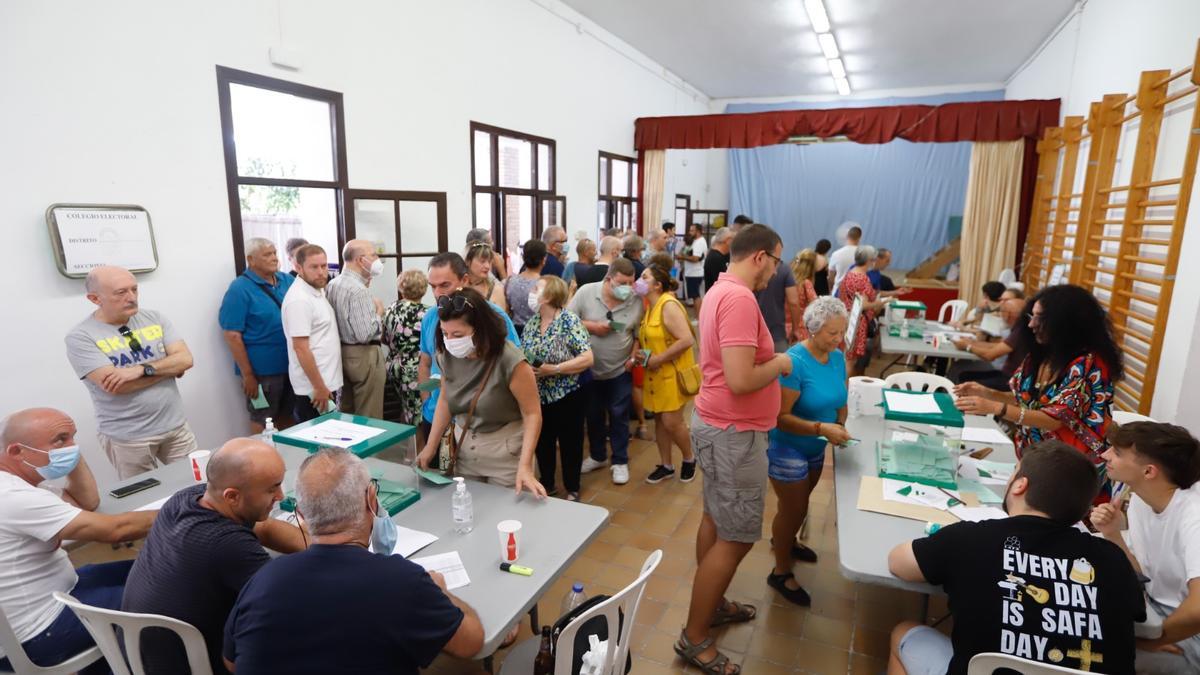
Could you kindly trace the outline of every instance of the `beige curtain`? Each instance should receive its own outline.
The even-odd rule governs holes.
[[[959,297],[973,303],[978,296],[980,287],[987,281],[996,279],[1004,268],[1013,268],[1018,224],[1020,186],[1023,155],[1023,140],[1008,142],[977,142],[973,144],[963,218],[960,254],[960,276]]]
[[[644,163],[642,168],[644,183],[642,187],[643,192],[644,208],[641,214],[641,231],[643,235],[661,224],[665,169],[666,150],[649,150],[644,153]]]

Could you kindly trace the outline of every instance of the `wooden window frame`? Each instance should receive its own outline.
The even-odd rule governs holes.
[[[635,214],[638,198],[635,194],[638,184],[638,158],[602,151],[598,152],[598,173],[597,182],[598,204],[603,203],[606,207],[605,225],[604,230],[616,227],[619,220],[615,216],[617,208],[628,209],[630,228],[640,231],[640,214]],[[619,196],[613,193],[612,164],[614,160],[629,163],[629,169],[627,177],[626,196]]]
[[[470,148],[471,209],[473,226],[477,228],[486,227],[492,232],[493,240],[498,243],[507,241],[506,236],[507,224],[504,220],[504,196],[511,195],[532,197],[533,206],[533,238],[540,237],[545,226],[542,213],[542,202],[550,200],[561,202],[561,226],[566,229],[567,220],[566,197],[556,193],[557,185],[557,145],[554,139],[472,121],[469,126]],[[500,187],[498,141],[501,136],[532,143],[531,188]],[[491,181],[489,185],[477,185],[475,166],[476,150],[476,131],[489,134],[489,154]],[[539,189],[538,145],[548,145],[550,154],[550,177],[548,189]],[[478,194],[489,194],[492,202],[492,218],[490,223],[480,224],[476,203]]]
[[[380,253],[381,258],[395,259],[398,264],[405,258],[416,258],[431,257],[448,250],[448,232],[447,197],[446,192],[348,189],[345,194],[345,218],[347,239],[354,239],[357,235],[353,204],[357,200],[393,201],[396,241],[396,253]],[[402,236],[403,223],[401,219],[400,202],[431,202],[436,204],[437,212],[438,243],[436,251],[405,251]]]

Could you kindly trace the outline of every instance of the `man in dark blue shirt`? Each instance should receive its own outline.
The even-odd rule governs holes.
[[[393,673],[415,675],[441,652],[470,659],[483,647],[483,630],[477,615],[466,603],[447,592],[440,574],[429,572],[397,555],[372,553],[367,546],[387,531],[388,515],[381,507],[364,461],[343,449],[323,449],[304,460],[297,481],[298,510],[313,538],[309,550],[270,561],[245,586],[225,626],[223,653],[227,667],[241,675],[261,673]]]
[[[282,328],[281,305],[295,277],[280,272],[276,248],[269,239],[251,238],[245,244],[247,266],[243,273],[231,283],[222,301],[219,313],[219,322],[235,362],[235,373],[241,376],[242,386],[251,420],[251,432],[256,434],[262,432],[266,418],[272,418],[275,426],[280,429],[291,425],[294,395],[288,376],[288,359],[287,340]]]
[[[229,441],[211,457],[207,467],[207,483],[181,489],[164,504],[126,581],[122,606],[123,611],[166,615],[186,622],[198,628],[204,636],[214,674],[225,672],[220,652],[224,623],[242,587],[269,559],[263,545],[284,553],[302,550],[305,544],[299,528],[269,517],[274,504],[282,498],[281,486],[286,468],[276,449],[256,439],[240,438]],[[187,672],[187,662],[181,641],[168,631],[153,629],[144,632],[140,649],[149,675]]]
[[[543,275],[563,276],[565,269],[562,259],[564,255],[564,248],[568,240],[567,235],[563,227],[551,226],[545,229],[541,237],[547,248],[547,257],[542,271]]]

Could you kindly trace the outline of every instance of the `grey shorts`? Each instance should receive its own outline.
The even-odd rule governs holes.
[[[704,511],[714,520],[719,538],[726,541],[745,543],[754,543],[762,537],[765,486],[768,472],[768,433],[756,431],[737,431],[733,426],[723,429],[708,425],[695,412],[692,419],[690,435],[693,449],[704,478],[703,489]]]
[[[247,407],[251,420],[261,425],[269,417],[275,421],[278,429],[278,420],[285,417],[291,419],[293,415],[293,409],[295,405],[295,397],[288,374],[256,376],[258,381],[262,388],[268,406],[262,409],[255,409],[251,401],[247,399]]]
[[[922,625],[910,629],[901,639],[899,643],[898,657],[906,672],[912,675],[945,675],[953,657],[953,649],[951,639],[934,628]]]

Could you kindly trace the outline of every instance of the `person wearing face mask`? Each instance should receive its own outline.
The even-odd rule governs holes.
[[[544,264],[543,274],[562,277],[564,273],[564,262],[567,254],[566,247],[568,239],[565,229],[559,226],[549,226],[544,229],[541,238],[547,249],[547,257]]]
[[[357,239],[346,242],[342,252],[343,267],[340,275],[328,283],[325,292],[336,317],[340,339],[344,386],[339,403],[341,412],[382,419],[386,367],[381,341],[382,318],[385,310],[384,304],[368,290],[372,279],[383,273],[383,263],[371,241]]]
[[[523,327],[536,312],[536,304],[532,305],[530,299],[535,293],[535,287],[542,275],[542,271],[549,257],[545,243],[539,240],[531,239],[524,244],[522,251],[522,259],[523,265],[519,273],[511,276],[503,282],[507,301],[507,310],[516,326]]]
[[[48,407],[20,410],[0,420],[0,529],[0,607],[27,656],[37,665],[52,666],[94,646],[94,640],[72,612],[52,598],[54,591],[69,593],[89,605],[110,609],[120,609],[122,592],[133,561],[87,565],[75,570],[61,545],[64,540],[117,543],[143,538],[149,530],[158,511],[140,511],[111,515],[95,513],[100,501],[95,479],[75,440],[76,426],[68,415]],[[103,659],[80,671],[88,675],[111,672]],[[12,666],[0,649],[0,671],[12,671]],[[66,479],[61,490],[43,483],[55,479]]]
[[[183,488],[165,502],[128,576],[121,607],[123,611],[164,615],[187,622],[203,633],[213,673],[226,673],[221,654],[224,623],[244,585],[270,558],[264,546],[285,554],[305,549],[304,534],[295,526],[270,516],[273,506],[283,498],[284,463],[276,449],[257,439],[237,438],[226,442],[210,459],[206,468],[207,482]],[[163,630],[143,633],[140,652],[148,675],[187,672],[187,661],[181,642]]]
[[[547,493],[535,476],[533,459],[542,424],[541,410],[535,376],[521,348],[506,340],[506,327],[499,317],[479,294],[471,289],[462,289],[438,299],[439,328],[436,361],[442,376],[441,387],[428,441],[417,458],[421,468],[428,468],[435,460],[444,434],[452,423],[452,448],[458,448],[454,458],[456,475],[514,488],[518,493],[525,489],[542,498]]]
[[[225,625],[222,653],[227,669],[242,675],[264,673],[334,673],[343,672],[416,674],[442,652],[461,658],[472,658],[483,646],[484,632],[477,613],[465,602],[447,591],[442,576],[390,552],[395,540],[395,526],[378,501],[377,488],[364,461],[344,449],[324,448],[303,460],[296,482],[297,512],[311,536],[311,545],[304,551],[270,560],[246,583]]]
[[[1101,673],[1135,673],[1135,623],[1147,619],[1142,585],[1128,559],[1116,544],[1074,527],[1087,513],[1100,485],[1092,464],[1068,444],[1049,439],[1027,449],[1008,484],[1002,501],[1007,518],[949,524],[927,537],[900,544],[888,554],[890,572],[903,581],[941,585],[955,622],[950,637],[929,626],[906,620],[893,629],[888,673],[967,673],[969,660],[978,653],[1003,652],[1038,662]]]
[[[629,364],[635,344],[634,336],[644,310],[643,300],[634,293],[632,285],[636,278],[633,262],[625,258],[616,258],[610,263],[604,280],[581,286],[572,298],[567,308],[580,317],[589,334],[594,358],[587,425],[590,456],[584,459],[581,470],[586,473],[603,467],[608,457],[607,446],[611,442],[611,470],[613,483],[620,485],[628,482],[629,419],[632,402],[633,379]]]
[[[536,375],[542,414],[542,426],[536,450],[541,482],[548,486],[548,495],[555,496],[556,457],[561,451],[563,483],[567,501],[579,501],[580,477],[583,454],[583,425],[587,401],[579,376],[593,365],[593,355],[587,331],[578,316],[565,308],[568,297],[567,284],[557,276],[545,275],[539,282],[530,301],[536,301],[537,313],[526,323],[522,337],[523,350]]]

